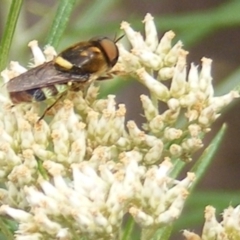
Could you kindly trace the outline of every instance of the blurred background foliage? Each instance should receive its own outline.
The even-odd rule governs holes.
[[[18,61],[26,67],[31,57],[30,51],[27,46],[28,42],[34,39],[38,40],[40,47],[50,43],[59,51],[76,42],[89,39],[94,36],[108,36],[113,38],[122,34],[119,28],[120,24],[123,20],[129,22],[135,30],[144,32],[144,27],[141,21],[148,12],[154,16],[156,25],[159,31],[159,39],[167,30],[173,30],[176,34],[175,41],[180,40],[184,43],[184,48],[189,51],[188,61],[199,65],[203,56],[213,58],[213,69],[212,73],[216,90],[216,95],[223,94],[234,88],[238,87],[240,80],[240,49],[239,45],[240,31],[240,0],[210,0],[206,1],[196,0],[102,0],[40,0],[0,0],[0,66],[2,70],[10,60]],[[234,206],[240,202],[239,192],[240,186],[240,141],[240,110],[239,101],[235,101],[217,122],[205,142],[206,146],[225,121],[227,123],[228,129],[222,144],[206,174],[189,200],[183,216],[177,223],[176,232],[183,228],[194,229],[203,223],[203,213],[205,206],[212,204],[220,212],[230,204]],[[141,116],[141,105],[139,99],[139,95],[147,91],[134,80],[127,81],[119,79],[105,82],[102,87],[101,94],[117,94],[117,102],[124,102],[127,106],[128,111],[127,118],[132,119],[141,124],[144,120]]]

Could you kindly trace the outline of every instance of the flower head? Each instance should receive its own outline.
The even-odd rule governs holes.
[[[202,134],[208,132],[211,125],[219,115],[220,110],[238,96],[235,91],[220,97],[214,97],[211,73],[211,60],[203,57],[201,71],[193,63],[188,74],[186,68],[187,51],[183,51],[181,41],[172,46],[173,32],[167,32],[159,42],[157,32],[152,16],[148,13],[144,20],[146,35],[145,39],[125,22],[121,26],[133,48],[129,51],[119,43],[120,59],[112,71],[133,76],[150,90],[150,96],[140,95],[146,121],[143,128],[139,128],[134,121],[125,122],[126,109],[124,104],[116,105],[113,94],[104,99],[97,99],[98,88],[93,85],[83,91],[71,92],[51,109],[52,113],[48,120],[37,121],[41,115],[41,103],[20,104],[12,107],[8,97],[1,96],[0,101],[1,108],[0,117],[0,157],[2,166],[0,172],[0,180],[6,183],[6,189],[1,189],[1,202],[0,213],[9,215],[19,223],[15,239],[79,239],[80,236],[89,239],[118,239],[125,213],[130,213],[134,220],[143,229],[153,231],[157,228],[170,224],[179,217],[188,193],[188,189],[194,180],[194,173],[190,173],[182,180],[172,179],[169,174],[173,167],[171,160],[178,158],[184,161],[191,160],[192,153],[202,147]],[[33,67],[51,60],[56,54],[53,48],[47,48],[43,54],[35,42],[30,42],[34,58]],[[13,62],[8,70],[1,72],[5,82],[27,70]],[[166,103],[167,110],[160,112],[158,106],[159,102]],[[180,125],[179,118],[184,116],[184,125]]]

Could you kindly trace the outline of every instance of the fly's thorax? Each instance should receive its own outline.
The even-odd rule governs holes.
[[[106,71],[108,71],[109,67],[108,64],[99,48],[94,47],[90,47],[85,50],[81,50],[78,54],[80,55],[77,57],[73,56],[77,53],[75,53],[71,55],[70,56],[68,52],[64,52],[58,55],[54,60],[56,69],[63,72],[67,72],[71,74],[79,75],[94,74],[99,74],[99,75]]]
[[[115,42],[105,37],[101,38],[93,38],[87,42],[83,42],[76,44],[62,52],[56,57],[54,61],[56,69],[60,71],[67,72],[74,74],[84,75],[85,74],[91,74],[100,75],[105,72],[109,71],[116,63],[118,59],[119,54],[118,49]]]

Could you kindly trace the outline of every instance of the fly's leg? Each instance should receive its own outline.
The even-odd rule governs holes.
[[[40,118],[39,118],[37,122],[39,123],[45,116],[48,111],[54,106],[55,106],[56,103],[62,98],[64,94],[63,94],[59,96],[54,103],[47,107]]]

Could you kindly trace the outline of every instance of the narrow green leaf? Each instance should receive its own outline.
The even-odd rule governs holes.
[[[8,225],[6,223],[2,218],[1,216],[0,221],[0,232],[9,240],[10,240],[14,239],[14,235],[13,234],[10,230]]]
[[[57,47],[62,36],[69,20],[71,14],[74,8],[76,1],[77,0],[60,0],[59,3],[53,23],[46,41],[46,44],[48,44],[52,46]]]
[[[225,189],[222,191],[212,189],[210,192],[210,190],[204,191],[195,191],[193,195],[189,198],[188,206],[194,208],[202,208],[207,205],[212,205],[218,209],[219,210],[226,208],[229,204],[233,206],[238,205],[240,196],[240,191],[226,191]]]
[[[210,164],[212,160],[214,155],[218,149],[220,145],[226,130],[226,125],[224,124],[212,141],[210,145],[206,148],[201,156],[194,165],[192,169],[191,168],[191,172],[194,172],[196,175],[196,179],[191,187],[191,192],[196,185],[204,174],[207,168]]]
[[[153,238],[153,240],[169,240],[172,232],[172,226],[169,226],[159,229]]]
[[[226,190],[222,191],[216,191],[212,190],[210,191],[194,191],[194,194],[191,195],[187,201],[186,207],[183,213],[179,219],[174,224],[174,232],[178,232],[184,229],[188,228],[192,228],[198,225],[204,221],[204,210],[206,206],[210,205],[215,207],[217,211],[217,214],[220,214],[227,206],[232,205],[230,206],[235,206],[239,205],[239,199],[240,193],[239,191],[235,192],[235,191],[226,192]]]
[[[123,233],[123,237],[122,235],[121,240],[128,240],[132,239],[131,236],[133,231],[134,225],[135,224],[133,219],[132,217],[128,217],[127,221],[124,227]]]
[[[196,179],[193,183],[189,190],[191,192],[193,192],[193,189],[197,184],[206,171],[207,167],[209,166],[212,160],[214,155],[218,149],[220,145],[226,130],[226,125],[224,124],[220,130],[218,132],[207,148],[206,148],[201,156],[196,162],[190,171],[195,173],[196,175]],[[189,225],[185,225],[190,223],[186,222],[187,218],[186,220],[183,214],[180,219],[174,225],[174,229],[179,229],[180,224],[182,229],[183,228]],[[174,166],[174,172],[170,174],[173,175],[175,176],[178,175],[179,171],[183,168],[184,164],[182,164],[179,160],[176,165],[176,171]],[[203,211],[203,207],[202,210],[199,205],[196,209],[200,209],[200,213],[198,214],[195,212],[196,219],[195,217],[194,221],[192,218],[192,223],[198,223],[201,218],[201,211]],[[190,198],[191,200],[191,195],[190,197],[187,201],[186,205],[188,205],[188,202]],[[201,203],[200,202],[199,198],[197,198],[199,203]],[[194,193],[192,197],[194,198]]]
[[[181,160],[182,159],[177,159],[174,163],[174,167],[170,174],[170,175],[172,178],[176,178],[182,170],[186,164],[186,163]]]
[[[0,45],[0,71],[4,69],[6,66],[11,45],[15,30],[17,22],[20,12],[22,6],[23,0],[13,0],[12,2],[8,16],[7,22],[5,27],[2,39]]]

